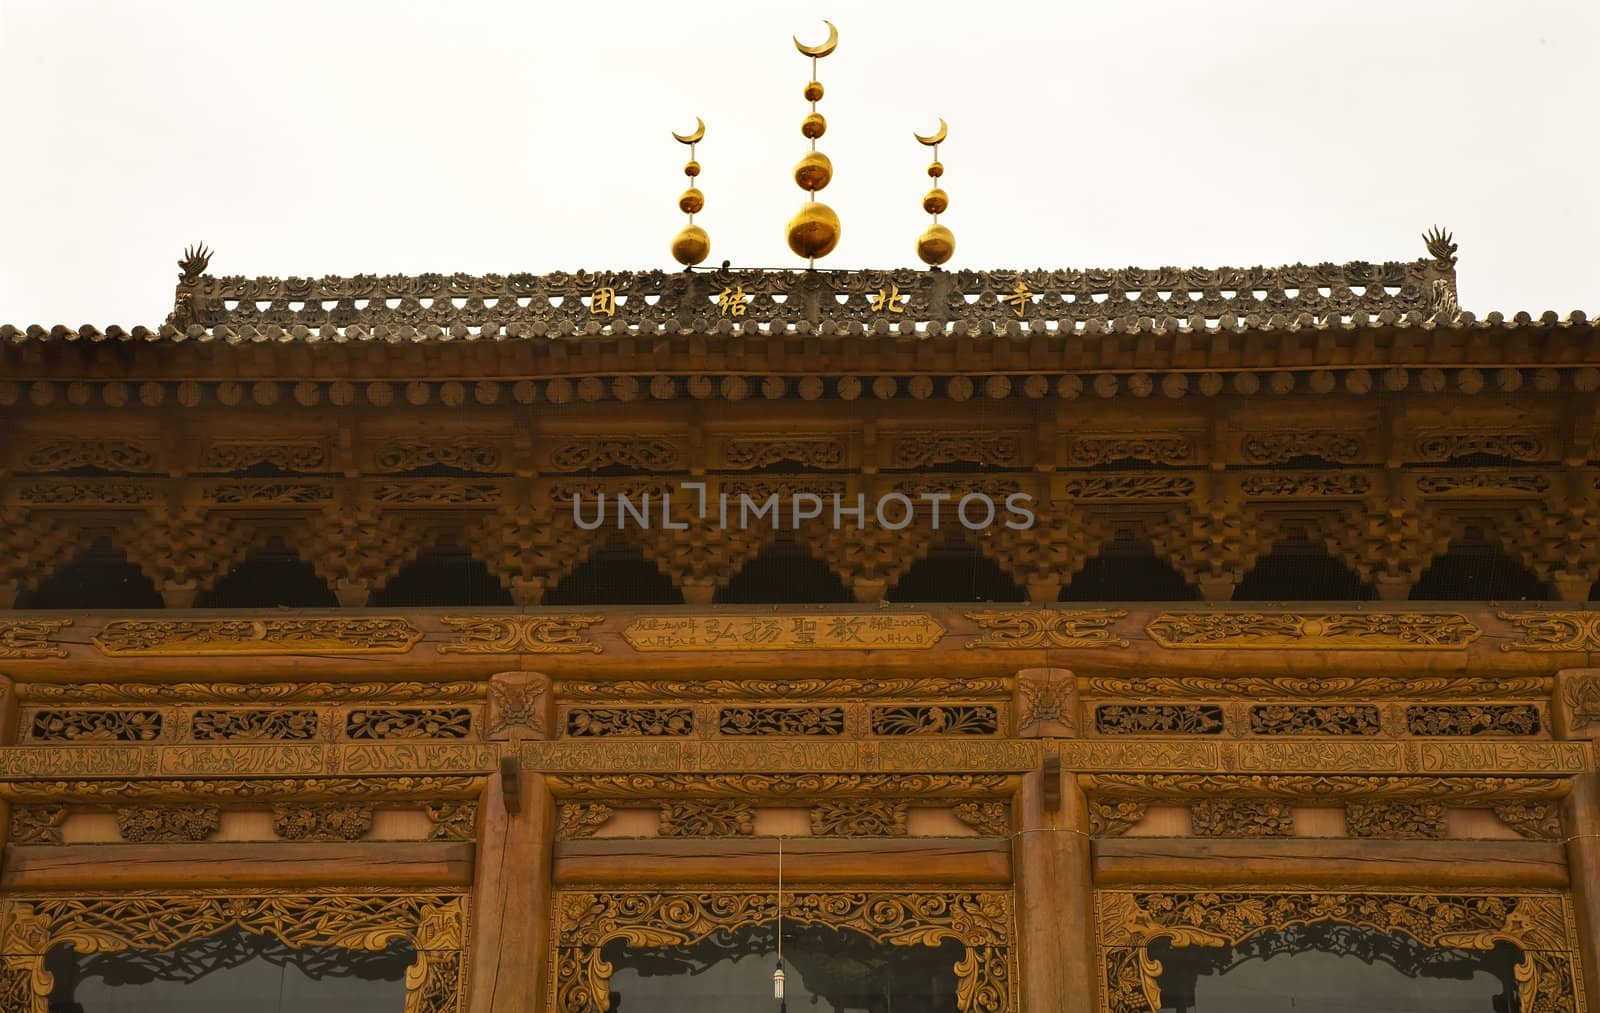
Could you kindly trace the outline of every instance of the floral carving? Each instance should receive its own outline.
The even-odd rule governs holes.
[[[907,805],[901,802],[862,800],[818,802],[810,808],[811,833],[815,836],[850,837],[896,837],[907,836]]]
[[[749,469],[767,467],[784,462],[792,462],[804,468],[832,469],[842,467],[845,463],[846,445],[843,439],[830,437],[791,437],[780,434],[756,438],[729,439],[723,446],[723,460],[729,468]]]
[[[191,720],[191,735],[196,741],[247,739],[276,740],[314,740],[318,735],[318,714],[315,710],[293,709],[262,709],[240,710],[203,709],[195,712]]]
[[[90,440],[63,439],[44,442],[31,448],[24,459],[22,471],[59,471],[82,468],[92,468],[110,472],[140,472],[154,470],[155,457],[146,445],[133,441],[113,439],[98,439]]]
[[[1039,735],[1074,735],[1078,723],[1076,683],[1070,674],[1052,676],[1023,673],[1018,676],[1016,686],[1016,734],[1020,736]]]
[[[121,837],[129,843],[153,843],[194,842],[206,840],[220,829],[220,810],[213,806],[188,806],[169,808],[121,808],[116,811],[116,819]]]
[[[1539,708],[1533,704],[1474,704],[1470,705],[1413,705],[1406,708],[1407,729],[1412,735],[1433,736],[1529,736],[1539,734],[1542,726]]]
[[[1415,437],[1414,450],[1417,461],[1435,462],[1482,455],[1508,458],[1517,461],[1536,461],[1544,456],[1543,442],[1538,435],[1530,433],[1492,433],[1474,431],[1461,433],[1439,432],[1424,432]]]
[[[330,653],[337,654],[406,653],[423,635],[403,618],[322,619],[272,618],[264,619],[186,620],[116,620],[106,624],[91,640],[108,656],[158,655],[224,655]]]
[[[605,708],[575,707],[568,712],[566,718],[566,734],[571,737],[622,736],[683,736],[692,734],[694,729],[693,712],[688,708]]]
[[[519,653],[542,654],[597,653],[602,649],[586,636],[583,631],[604,621],[604,617],[592,615],[506,616],[446,617],[440,621],[459,630],[454,641],[437,647],[439,653]]]
[[[392,440],[379,446],[373,458],[374,469],[381,472],[404,472],[433,467],[443,467],[471,473],[493,473],[506,470],[502,462],[502,448],[493,442],[469,439],[439,440]]]
[[[1275,649],[1287,647],[1390,650],[1401,649],[1463,649],[1483,632],[1461,614],[1351,612],[1347,613],[1273,613],[1269,612],[1164,612],[1147,624],[1147,632],[1161,646],[1171,648],[1246,648]]]
[[[45,710],[34,713],[31,725],[31,737],[36,740],[77,741],[113,741],[146,742],[159,740],[163,729],[163,714],[155,710]]]
[[[1007,691],[1006,680],[995,678],[887,677],[879,679],[838,678],[748,679],[562,681],[561,698],[568,700],[632,700],[646,698],[797,700],[820,698],[931,698],[1004,696]]]
[[[1337,464],[1349,464],[1358,460],[1362,452],[1362,439],[1354,434],[1320,430],[1255,433],[1246,435],[1241,443],[1241,452],[1245,461],[1256,464],[1283,464],[1301,458],[1314,458]]]
[[[889,466],[898,469],[923,468],[951,462],[972,462],[997,467],[1016,467],[1023,463],[1022,438],[1014,434],[923,431],[902,431],[895,434]]]
[[[802,891],[783,894],[782,918],[787,925],[820,925],[859,932],[875,940],[903,946],[933,946],[952,938],[966,947],[966,954],[954,967],[957,979],[957,1007],[965,1013],[1013,1013],[1017,1010],[1011,954],[1012,909],[1010,892],[962,893],[863,891],[829,893]],[[611,969],[601,954],[609,941],[626,938],[634,946],[680,946],[743,927],[775,923],[779,914],[777,897],[769,892],[559,892],[554,901],[556,916],[555,1008],[574,1012],[604,1009]]]
[[[1500,802],[1491,807],[1500,820],[1526,838],[1541,840],[1554,840],[1562,837],[1562,824],[1559,804],[1551,800],[1535,801]]]
[[[613,812],[612,806],[602,803],[565,803],[560,806],[557,834],[559,838],[569,839],[590,837],[609,820]]]
[[[1223,710],[1220,706],[1187,704],[1177,705],[1107,704],[1096,707],[1096,730],[1103,735],[1179,734],[1200,735],[1222,734],[1224,728]]]
[[[982,796],[996,796],[1009,793],[1009,780],[1006,774],[887,774],[831,773],[780,774],[752,773],[699,773],[695,774],[546,774],[547,781],[560,796],[608,799],[637,798],[648,799],[666,796],[704,796],[753,797],[782,800],[812,797],[880,797],[888,795],[922,796],[932,798]]]
[[[1100,697],[1184,697],[1305,698],[1442,697],[1446,698],[1523,697],[1548,693],[1549,679],[1543,676],[1410,676],[1403,678],[1326,675],[1300,676],[1229,676],[1185,675],[1161,677],[1094,676],[1087,679],[1089,695]]]
[[[1554,611],[1539,610],[1522,612],[1498,612],[1499,618],[1514,626],[1522,635],[1520,639],[1500,644],[1502,651],[1582,651],[1600,649],[1600,612]]]
[[[1224,892],[1101,890],[1096,899],[1105,981],[1104,1002],[1109,1013],[1152,1013],[1162,1005],[1156,978],[1162,967],[1149,956],[1149,943],[1164,938],[1179,946],[1232,946],[1261,932],[1329,922],[1406,936],[1426,946],[1486,951],[1505,940],[1522,950],[1522,959],[1512,972],[1522,991],[1522,1010],[1555,1013],[1577,1013],[1577,971],[1568,903],[1561,894],[1480,894],[1352,892]]]
[[[1119,837],[1143,819],[1148,811],[1148,804],[1142,801],[1128,800],[1091,800],[1088,807],[1091,836]]]
[[[996,735],[999,730],[998,708],[987,705],[928,705],[924,706],[879,707],[871,709],[871,734],[889,736],[936,734],[947,735]]]
[[[1509,472],[1494,470],[1465,470],[1437,472],[1419,475],[1416,480],[1418,491],[1425,495],[1448,495],[1458,493],[1495,492],[1540,495],[1547,493],[1550,487],[1550,477],[1536,472]]]
[[[469,708],[390,708],[354,710],[346,717],[345,736],[351,739],[460,739],[468,737],[471,731],[472,713]]]
[[[546,729],[541,705],[547,693],[547,682],[541,678],[518,683],[496,680],[489,683],[489,717],[487,733],[491,735],[510,728],[524,728],[536,736],[542,736]]]
[[[1371,705],[1349,704],[1327,704],[1323,705],[1261,705],[1250,708],[1250,731],[1255,734],[1298,735],[1302,734],[1323,735],[1377,735],[1381,733],[1381,721],[1379,708]]]
[[[4,902],[5,946],[11,968],[24,968],[23,980],[37,982],[45,972],[44,955],[57,945],[70,944],[80,953],[161,953],[234,929],[258,936],[271,936],[292,949],[333,946],[380,953],[396,940],[410,940],[418,954],[406,977],[406,1013],[460,1013],[464,1008],[465,897],[441,893],[382,895],[349,893],[297,894],[196,891],[177,896],[56,897],[14,898]],[[25,1003],[2,1006],[23,1013],[46,1013],[47,991],[28,989]]]
[[[1262,473],[1246,475],[1240,479],[1240,491],[1246,496],[1256,498],[1314,498],[1363,496],[1371,490],[1371,478],[1364,473],[1353,471],[1270,471]]]
[[[1437,839],[1448,835],[1444,805],[1435,802],[1417,801],[1399,802],[1364,800],[1348,802],[1345,808],[1345,823],[1351,836],[1365,838],[1410,839]]]
[[[12,810],[9,837],[10,844],[63,844],[62,826],[68,814],[66,806],[39,806],[35,807],[18,807]]]
[[[72,620],[62,619],[40,620],[22,620],[0,619],[0,658],[15,659],[37,659],[67,657],[68,651],[64,645],[51,642],[52,636],[56,631],[71,625]]]
[[[835,736],[843,734],[845,726],[845,710],[839,706],[790,707],[750,707],[723,708],[719,713],[718,731],[723,735],[740,736],[770,735],[789,736]]]
[[[328,467],[327,447],[318,442],[290,442],[218,441],[208,446],[202,455],[198,466],[202,471],[225,472],[242,471],[265,464],[282,472],[296,473],[325,471]]]
[[[477,833],[478,802],[465,800],[447,800],[426,803],[425,813],[432,825],[427,839],[438,841],[474,841]]]
[[[284,803],[272,806],[273,832],[282,839],[296,841],[356,841],[366,835],[371,828],[373,817],[372,806],[355,804],[306,804]]]
[[[1027,649],[1058,647],[1088,648],[1099,647],[1127,647],[1128,640],[1113,635],[1111,627],[1128,613],[1123,610],[1096,609],[1084,610],[1042,610],[973,611],[965,615],[984,630],[983,635],[967,644],[969,648],[981,647]]]
[[[999,801],[971,801],[957,803],[951,810],[956,817],[983,836],[1000,837],[1008,837],[1011,832],[1011,813],[1009,804]]]
[[[1204,799],[1193,802],[1190,807],[1193,834],[1204,837],[1276,837],[1293,836],[1292,808],[1288,803],[1280,799],[1223,799]]]
[[[1567,682],[1562,692],[1562,698],[1569,710],[1572,727],[1575,732],[1600,722],[1600,678],[1584,677],[1576,677]]]
[[[1194,493],[1196,487],[1194,479],[1188,475],[1154,474],[1101,474],[1069,476],[1065,482],[1065,489],[1068,496],[1075,500],[1147,500],[1186,499]]]
[[[1194,453],[1193,445],[1187,437],[1179,436],[1160,437],[1081,437],[1072,441],[1069,454],[1072,465],[1089,467],[1119,461],[1134,460],[1169,466],[1190,463]]]
[[[550,469],[562,472],[593,471],[605,468],[622,468],[645,472],[674,471],[682,467],[682,453],[677,443],[669,438],[657,436],[631,436],[627,437],[593,437],[573,439],[556,446],[550,456]]]
[[[754,810],[749,804],[727,801],[673,801],[661,803],[658,834],[663,837],[715,837],[748,836],[754,833]]]
[[[1477,804],[1488,802],[1544,802],[1567,791],[1563,779],[1520,777],[1462,777],[1318,774],[1260,775],[1221,774],[1103,773],[1086,776],[1088,791],[1141,800],[1169,802],[1207,796],[1280,797],[1326,802],[1378,796],[1388,799],[1422,799],[1447,797]]]

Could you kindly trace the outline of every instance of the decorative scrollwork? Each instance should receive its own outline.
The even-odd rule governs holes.
[[[1600,649],[1600,613],[1569,611],[1540,611],[1498,612],[1499,618],[1513,625],[1522,635],[1522,639],[1501,643],[1501,650],[1542,652],[1559,651],[1580,651]]]
[[[1012,823],[1010,806],[1006,802],[996,801],[973,801],[957,803],[951,811],[957,818],[984,836],[1005,837],[1010,836]]]
[[[590,837],[611,818],[614,810],[611,806],[603,803],[565,803],[560,806],[557,830],[557,836],[562,839],[570,839]]]
[[[1254,433],[1245,436],[1241,445],[1242,456],[1248,462],[1258,464],[1281,464],[1301,458],[1315,458],[1338,464],[1348,464],[1359,460],[1363,447],[1361,438],[1354,434],[1319,430]]]
[[[1558,840],[1562,834],[1560,807],[1555,801],[1533,801],[1501,802],[1493,805],[1492,810],[1500,820],[1526,838],[1540,840]]]
[[[830,893],[803,891],[783,894],[782,918],[786,924],[817,925],[858,932],[880,942],[906,946],[935,945],[953,938],[968,949],[955,968],[958,986],[957,1007],[963,1013],[1013,1013],[1017,1009],[1014,985],[1016,978],[1011,962],[1012,908],[1010,893],[956,893],[865,891]],[[556,925],[555,1008],[564,1011],[591,1011],[605,1009],[612,966],[601,955],[608,941],[621,939],[638,948],[693,944],[720,932],[776,922],[779,912],[777,898],[771,893],[695,892],[562,892],[555,897]]]
[[[604,617],[592,615],[443,617],[441,622],[459,630],[455,640],[437,647],[438,653],[510,653],[517,652],[538,654],[597,653],[602,649],[586,636],[583,631],[604,621]]]
[[[621,468],[645,472],[675,471],[682,467],[682,451],[677,442],[670,438],[657,436],[633,436],[629,437],[593,437],[572,439],[556,446],[549,457],[551,470],[563,472],[592,471],[608,468]]]
[[[1513,433],[1490,433],[1474,431],[1470,432],[1425,432],[1418,435],[1413,446],[1416,460],[1426,462],[1439,462],[1480,455],[1487,455],[1525,462],[1540,460],[1544,455],[1544,442],[1537,434],[1517,432]]]
[[[1191,440],[1183,435],[1160,437],[1081,437],[1072,441],[1069,454],[1072,465],[1088,467],[1125,460],[1142,461],[1160,465],[1175,466],[1190,463],[1194,455],[1194,447]]]
[[[478,815],[478,802],[466,800],[447,800],[427,803],[424,810],[432,826],[427,839],[437,841],[471,841],[476,839]]]
[[[37,659],[67,657],[68,651],[64,645],[51,642],[53,634],[57,631],[71,625],[72,620],[62,619],[38,620],[22,620],[0,619],[0,658],[15,659]]]
[[[1447,836],[1448,828],[1445,819],[1445,807],[1438,802],[1419,801],[1397,802],[1376,800],[1350,801],[1345,808],[1345,825],[1352,837],[1399,839],[1437,839]]]
[[[371,806],[356,804],[308,804],[282,803],[272,807],[273,832],[282,839],[297,841],[356,841],[366,835],[372,826],[373,810]]]
[[[117,620],[107,623],[91,640],[107,656],[166,655],[231,655],[321,653],[350,654],[408,652],[423,634],[403,618],[376,617],[355,619],[340,618],[332,619],[287,618],[206,620]]]
[[[265,465],[283,472],[300,473],[325,471],[328,467],[328,448],[319,442],[224,441],[211,443],[201,456],[199,467],[202,471],[225,472],[241,471]]]
[[[1212,837],[1284,837],[1293,835],[1292,807],[1282,799],[1198,799],[1190,805],[1192,829],[1195,836]]]
[[[433,467],[442,467],[470,473],[490,474],[505,470],[502,463],[502,449],[497,443],[467,439],[457,439],[445,441],[413,440],[396,440],[385,443],[378,448],[374,457],[374,466],[377,471],[395,473]]]
[[[1371,705],[1353,704],[1298,705],[1261,705],[1252,707],[1249,713],[1251,733],[1258,734],[1295,735],[1303,734],[1320,735],[1377,735],[1381,733],[1381,720],[1379,708]]]
[[[12,810],[9,839],[12,844],[63,844],[62,826],[68,814],[68,808],[57,806],[18,807]]]
[[[1532,704],[1474,704],[1470,705],[1413,705],[1406,708],[1407,729],[1412,735],[1433,736],[1530,736],[1539,734],[1542,726],[1539,708]]]
[[[377,739],[463,739],[471,735],[472,711],[467,708],[389,708],[354,710],[346,717],[345,737],[358,740]]]
[[[815,836],[854,837],[901,837],[907,834],[907,806],[904,802],[864,800],[818,802],[810,808],[811,833]]]
[[[903,431],[895,434],[889,467],[899,469],[924,468],[952,462],[972,462],[997,467],[1016,467],[1023,463],[1022,440],[1019,435],[1000,433],[980,433],[921,431]]]
[[[843,734],[845,729],[845,712],[841,706],[786,707],[748,706],[722,709],[719,713],[718,729],[720,734],[734,736],[778,735],[783,736],[835,736]]]
[[[969,642],[966,647],[1029,649],[1056,647],[1088,648],[1128,646],[1128,640],[1113,635],[1111,628],[1128,614],[1125,610],[1096,609],[1084,610],[1042,610],[973,611],[965,615],[984,630],[983,635]]]
[[[92,468],[110,472],[144,472],[154,470],[155,458],[147,446],[138,442],[115,439],[80,440],[76,439],[60,439],[40,443],[30,448],[24,459],[22,471],[61,471],[80,468]]]
[[[1224,717],[1222,707],[1215,705],[1169,705],[1107,704],[1096,707],[1096,730],[1103,735],[1137,735],[1160,734],[1212,735],[1223,733]]]
[[[1115,800],[1111,801],[1091,800],[1088,807],[1091,836],[1119,836],[1144,819],[1149,807],[1146,802],[1134,800]]]
[[[627,736],[683,736],[692,734],[694,729],[694,712],[688,708],[604,708],[576,707],[567,712],[565,732],[570,737]]]
[[[921,706],[877,707],[871,710],[870,726],[872,734],[887,736],[922,735],[996,735],[999,730],[998,708],[987,705],[928,705]]]
[[[250,739],[303,741],[316,739],[318,730],[318,712],[305,709],[259,709],[241,710],[203,709],[195,712],[191,719],[190,732],[192,738],[198,741]]]
[[[1464,649],[1483,632],[1461,614],[1350,612],[1343,613],[1167,612],[1152,619],[1146,630],[1159,645],[1170,648],[1235,648],[1280,649],[1286,647],[1357,649]]]
[[[1407,937],[1425,946],[1487,951],[1503,940],[1521,949],[1522,959],[1512,973],[1522,990],[1522,1011],[1575,1013],[1578,1009],[1573,917],[1565,898],[1558,894],[1474,894],[1354,892],[1211,892],[1123,890],[1097,890],[1105,1005],[1109,1013],[1154,1013],[1162,1003],[1157,977],[1163,968],[1149,954],[1150,943],[1164,938],[1176,946],[1230,947],[1265,931],[1328,923],[1354,926]]]
[[[661,803],[658,834],[663,837],[715,837],[748,836],[754,833],[754,809],[748,804],[729,801],[673,801]]]

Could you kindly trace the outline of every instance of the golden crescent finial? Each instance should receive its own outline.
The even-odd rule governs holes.
[[[797,36],[793,37],[795,45],[801,54],[814,58],[821,58],[830,55],[836,48],[839,36],[836,27],[829,21],[823,20],[829,30],[828,38],[823,44],[815,46],[808,46],[800,42]]]
[[[947,138],[948,128],[946,121],[941,117],[939,120],[939,129],[933,135],[925,136],[914,132],[915,139],[924,145],[931,146],[935,146],[942,142]]]
[[[702,140],[705,132],[705,125],[702,119],[697,116],[697,128],[692,134],[685,135],[674,132],[672,134],[675,140],[687,145],[692,145]]]

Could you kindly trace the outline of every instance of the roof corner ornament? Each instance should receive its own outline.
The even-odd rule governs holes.
[[[207,248],[204,243],[186,247],[183,257],[178,263],[180,270],[180,284],[186,286],[196,285],[208,266],[214,251]]]
[[[823,95],[823,87],[817,79],[817,61],[833,53],[838,43],[838,31],[831,22],[824,21],[829,31],[826,41],[817,45],[804,45],[795,37],[794,43],[800,53],[810,58],[812,67],[811,79],[803,91],[804,98],[811,103],[811,112],[802,120],[801,134],[810,141],[810,150],[794,167],[794,180],[808,195],[808,202],[787,224],[787,242],[792,251],[808,260],[808,266],[814,266],[815,259],[828,255],[836,246],[841,232],[839,217],[829,206],[816,200],[815,193],[828,185],[832,176],[832,160],[816,149],[816,140],[826,131],[826,119],[816,110],[816,103]]]
[[[704,201],[703,193],[696,185],[701,166],[696,159],[696,145],[705,135],[704,120],[696,116],[697,127],[693,132],[686,134],[671,133],[675,140],[689,147],[689,158],[684,167],[684,173],[689,179],[689,187],[681,194],[678,202],[680,210],[688,214],[688,223],[673,239],[670,249],[674,258],[688,270],[701,262],[709,255],[710,245],[708,233],[694,222],[694,215],[703,209]]]
[[[918,239],[915,249],[919,258],[935,270],[953,256],[955,245],[953,233],[949,228],[939,223],[938,216],[948,208],[948,195],[940,185],[944,168],[938,156],[938,145],[947,138],[948,127],[946,122],[941,116],[938,130],[931,135],[912,134],[918,142],[932,149],[932,159],[927,172],[933,183],[932,189],[924,196],[922,204],[925,211],[932,215],[932,223]]]
[[[1455,255],[1458,248],[1450,232],[1436,225],[1423,236],[1427,251],[1439,264],[1442,269],[1452,269],[1458,261]]]

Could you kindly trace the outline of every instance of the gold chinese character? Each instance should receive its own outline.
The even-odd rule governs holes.
[[[590,309],[592,315],[603,314],[611,318],[615,313],[615,289],[610,287],[602,287],[595,290],[591,297]]]
[[[743,292],[742,283],[738,283],[733,287],[724,289],[719,296],[719,308],[721,315],[726,316],[743,317],[746,313],[748,300],[748,296]]]
[[[871,308],[874,313],[886,311],[897,314],[904,313],[904,304],[906,297],[899,294],[897,285],[892,285],[887,293],[881,288],[871,301]]]
[[[1033,294],[1024,281],[1019,278],[1011,295],[1002,297],[1001,302],[1012,304],[1018,317],[1023,318],[1026,307],[1031,300]]]

